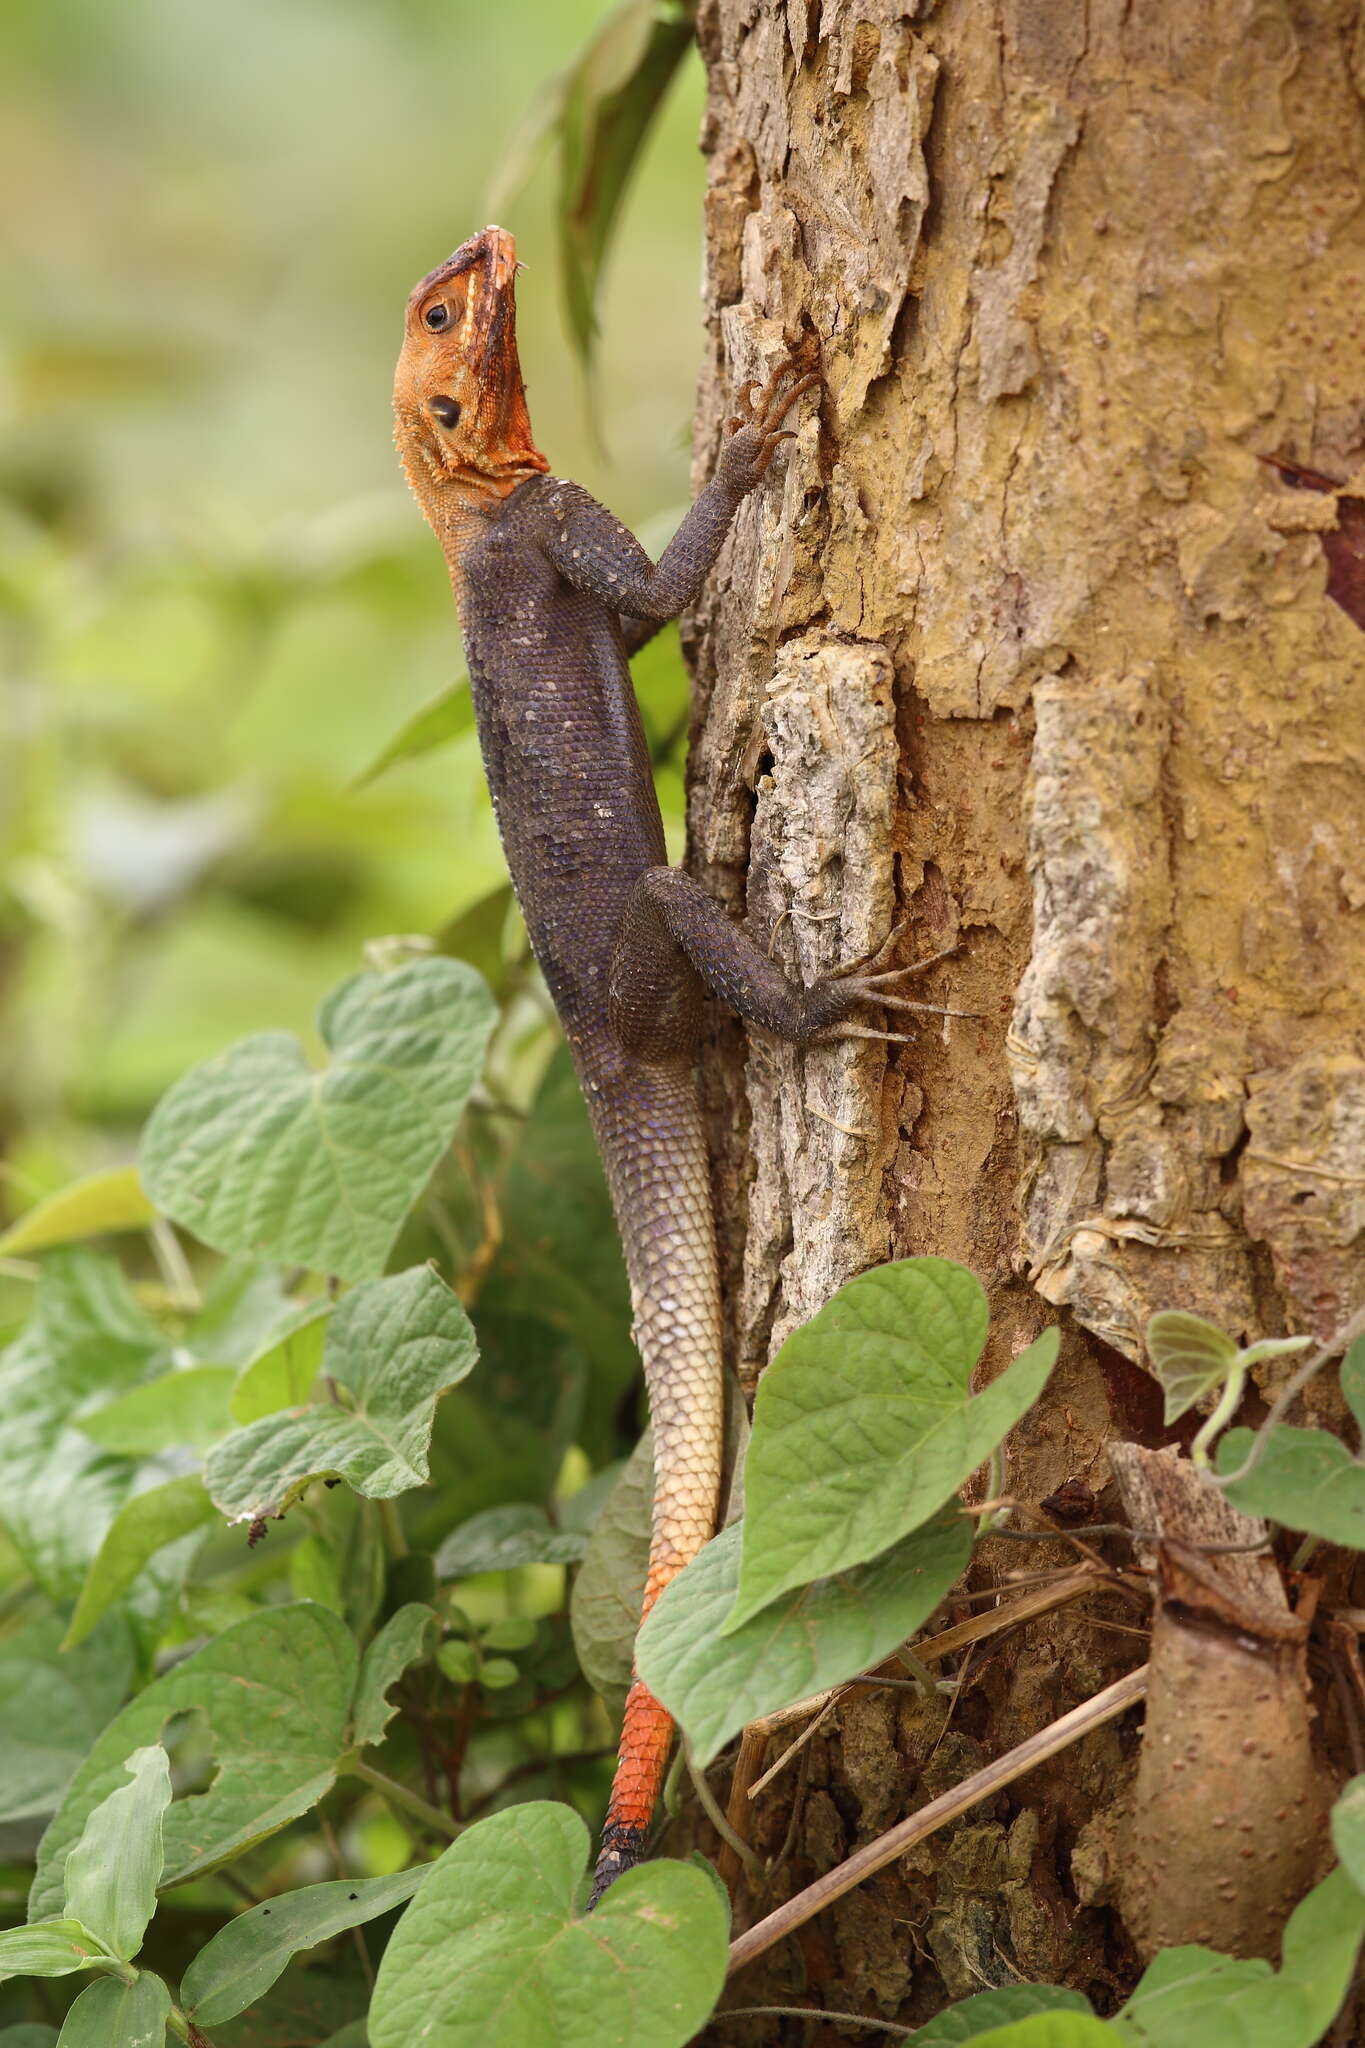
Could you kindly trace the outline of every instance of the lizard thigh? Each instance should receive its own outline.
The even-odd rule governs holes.
[[[614,1032],[629,1051],[644,1051],[677,1051],[695,1042],[700,1030],[700,983],[749,1023],[798,1044],[819,1037],[851,1007],[852,993],[836,980],[805,988],[795,983],[756,944],[750,934],[681,869],[660,867],[648,870],[638,881],[622,916],[610,973],[610,1012]],[[691,1038],[658,1043],[651,1034],[650,1017],[671,1018],[671,1004],[695,1006]]]

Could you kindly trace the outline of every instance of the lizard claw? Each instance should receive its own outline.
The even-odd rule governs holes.
[[[821,379],[815,372],[802,372],[793,358],[785,357],[762,385],[753,379],[742,385],[737,403],[748,412],[748,418],[732,417],[727,423],[730,437],[721,458],[746,491],[754,488],[764,476],[779,439],[792,438],[794,430],[784,430],[781,423],[806,393],[820,386]]]

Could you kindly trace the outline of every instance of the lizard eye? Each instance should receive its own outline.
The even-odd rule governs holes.
[[[450,316],[449,308],[443,303],[439,302],[429,308],[424,316],[425,324],[429,330],[439,332],[449,324]]]
[[[434,397],[429,401],[429,410],[444,428],[452,428],[458,423],[461,412],[460,404],[449,396],[441,394]]]

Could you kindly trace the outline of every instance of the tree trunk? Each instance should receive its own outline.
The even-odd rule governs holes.
[[[1195,1309],[1240,1337],[1331,1331],[1365,1294],[1365,346],[1362,341],[1365,25],[1356,0],[1005,0],[912,6],[873,0],[702,0],[699,31],[709,77],[706,295],[713,345],[702,391],[698,468],[709,470],[735,388],[794,348],[823,372],[824,394],[769,488],[744,506],[690,646],[699,685],[690,810],[694,868],[805,977],[871,950],[897,917],[912,920],[905,959],[955,949],[914,992],[972,1016],[918,1019],[909,1044],[750,1048],[728,1025],[708,1066],[732,1344],[746,1379],[847,1276],[892,1256],[939,1253],[974,1268],[992,1296],[988,1377],[1050,1320],[1063,1324],[1063,1359],[1045,1401],[1010,1441],[1008,1489],[1023,1502],[1108,1484],[1107,1441],[1164,1441],[1141,1335],[1155,1308]],[[1129,1715],[861,1888],[735,1980],[736,2001],[785,1998],[920,2021],[951,1999],[1020,1976],[1077,1985],[1111,2008],[1138,1967],[1113,1899],[1108,1841],[1138,1741]],[[846,1707],[756,1803],[754,1840],[780,1867],[740,1908],[750,1921],[909,1810],[1136,1663],[1135,1610],[1092,1601],[979,1651],[953,1708],[888,1691]],[[799,2021],[761,2021],[750,2040],[846,2039]],[[1001,1541],[976,1583],[1022,1566]],[[1027,1570],[1063,1561],[1052,1544],[1029,1547]]]

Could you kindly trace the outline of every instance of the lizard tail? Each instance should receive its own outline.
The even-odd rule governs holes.
[[[590,1095],[625,1251],[634,1307],[636,1340],[644,1363],[654,1437],[653,1527],[642,1620],[664,1588],[714,1534],[721,1469],[723,1410],[721,1323],[710,1179],[691,1064],[670,1061],[638,1066],[606,1102]],[[613,1880],[641,1858],[665,1774],[672,1735],[671,1718],[636,1677],[628,1693],[616,1771],[590,1903],[594,1905]]]

